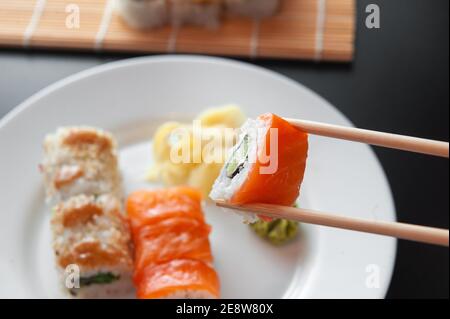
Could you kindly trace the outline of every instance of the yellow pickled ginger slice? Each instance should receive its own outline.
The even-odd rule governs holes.
[[[235,105],[227,105],[222,107],[212,108],[208,109],[202,112],[197,118],[203,126],[215,126],[219,125],[225,127],[234,128],[238,128],[244,123],[246,119],[245,115],[239,107]]]

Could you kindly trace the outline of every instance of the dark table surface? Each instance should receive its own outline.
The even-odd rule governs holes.
[[[251,62],[281,73],[309,87],[324,97],[344,113],[358,127],[449,141],[449,4],[448,0],[359,0],[357,9],[358,19],[355,61],[351,64],[338,64],[289,61],[260,60]],[[399,221],[449,228],[449,160],[402,152],[377,148],[376,152],[388,176],[395,201]],[[0,49],[0,117],[38,90],[60,79],[79,71],[107,62],[130,57],[126,56],[54,52],[12,50]],[[432,298],[449,298],[449,249],[400,241],[395,270],[387,298]],[[370,3],[379,4],[381,11],[381,29],[367,29],[365,25],[365,6]]]

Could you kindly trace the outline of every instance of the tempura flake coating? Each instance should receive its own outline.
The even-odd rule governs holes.
[[[80,194],[95,195],[110,193],[120,197],[121,195],[121,177],[118,168],[116,145],[114,140],[110,134],[98,129],[87,127],[65,127],[58,129],[56,133],[47,135],[44,142],[44,160],[40,167],[44,175],[47,198],[49,202],[54,204],[58,202]]]
[[[121,204],[114,196],[107,194],[96,197],[84,195],[79,195],[72,198],[55,206],[51,221],[53,236],[53,244],[57,265],[62,275],[68,265],[75,265],[79,268],[81,287],[70,289],[70,293],[85,297],[97,297],[101,296],[110,297],[118,293],[126,293],[132,289],[130,280],[133,267],[131,241],[128,222],[122,212]],[[98,283],[98,276],[102,275],[103,282],[106,274],[111,277],[110,282],[106,282],[102,285],[92,283]]]
[[[131,276],[133,271],[132,244],[128,221],[123,212],[121,178],[118,165],[116,143],[112,135],[100,129],[83,126],[61,127],[53,134],[47,135],[44,142],[44,159],[40,167],[44,177],[47,199],[53,210],[51,221],[53,237],[53,246],[57,267],[61,275],[61,285],[73,296],[85,298],[110,298],[125,297],[132,291]]]

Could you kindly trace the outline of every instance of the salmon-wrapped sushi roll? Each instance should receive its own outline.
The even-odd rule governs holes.
[[[119,201],[114,197],[110,195],[93,196],[79,195],[55,206],[51,222],[53,233],[53,244],[57,265],[62,275],[62,282],[73,296],[85,298],[91,298],[122,297],[128,293],[132,292],[133,287],[131,281],[133,266],[131,246],[131,238],[127,221],[123,215]],[[67,287],[68,267],[76,267],[78,278],[73,280]]]
[[[58,129],[56,133],[47,135],[44,142],[44,158],[41,168],[44,178],[48,200],[53,204],[79,194],[96,195],[111,193],[118,197],[121,197],[121,179],[118,167],[116,144],[112,136],[108,133],[98,129],[87,127],[65,127]]]
[[[199,260],[209,264],[213,262],[213,258],[208,237],[211,229],[209,225],[194,219],[188,218],[172,218],[167,220],[163,220],[153,225],[149,225],[142,228],[135,238],[135,274],[137,274],[150,265],[164,262],[176,259],[188,259]]]
[[[137,233],[141,226],[157,224],[159,221],[177,217],[186,217],[198,220],[204,223],[204,216],[202,212],[201,203],[202,194],[197,190],[190,187],[179,186],[155,191],[147,191],[145,190],[133,192],[127,199],[126,207],[130,220],[133,232]]]
[[[175,187],[173,188],[150,191],[139,191],[131,194],[127,201],[127,209],[131,224],[135,251],[135,264],[134,281],[137,288],[139,298],[217,298],[219,294],[219,287],[217,275],[212,267],[213,258],[208,237],[211,229],[205,222],[201,206],[201,195],[199,191],[189,187]]]
[[[162,264],[148,267],[142,272],[137,280],[137,297],[143,299],[215,299],[220,297],[220,285],[218,276],[212,267],[200,261],[183,259],[178,259]]]
[[[303,180],[305,170],[308,148],[308,134],[296,128],[283,119],[270,113],[259,116],[256,120],[249,119],[242,127],[238,143],[231,151],[225,164],[211,191],[210,196],[213,200],[223,200],[233,204],[261,203],[291,206],[295,203],[300,191],[300,186]]]

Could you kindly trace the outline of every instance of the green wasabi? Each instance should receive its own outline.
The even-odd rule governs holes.
[[[260,237],[269,241],[275,245],[281,245],[291,240],[297,236],[298,232],[298,226],[299,226],[297,222],[284,219],[275,219],[275,220],[268,222],[261,220],[249,225]]]

